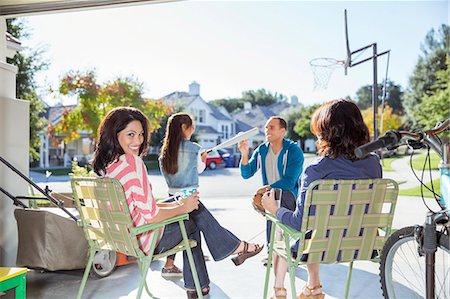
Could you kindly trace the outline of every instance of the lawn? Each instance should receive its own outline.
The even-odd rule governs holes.
[[[413,157],[413,162],[412,160],[413,168],[416,170],[422,170],[423,168],[424,163],[426,155],[426,151],[421,151],[421,154]],[[438,167],[441,159],[438,154],[432,151],[430,151],[431,164],[431,168],[434,170],[438,170]],[[428,163],[427,161],[426,168],[427,170],[428,168]]]
[[[402,158],[405,156],[394,156],[396,157],[384,158],[381,161],[383,172],[388,171],[386,172],[391,172],[396,170],[392,168],[391,163],[400,158]]]
[[[414,196],[421,197],[421,195],[420,186],[418,186],[413,188],[402,190],[400,188],[399,195],[406,196]],[[436,178],[433,182],[434,189],[436,193],[440,194],[440,180]],[[424,197],[430,198],[434,197],[431,192],[424,188]],[[427,183],[426,185],[430,188],[431,188],[431,184]]]

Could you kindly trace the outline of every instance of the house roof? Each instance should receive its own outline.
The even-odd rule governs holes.
[[[201,125],[197,125],[196,127],[196,131],[199,133],[206,134],[222,134],[210,126]]]
[[[285,101],[281,102],[277,102],[267,107],[271,110],[277,115],[279,115],[285,110],[291,107],[291,106],[288,102]]]
[[[195,100],[198,96],[193,96],[191,95],[187,92],[183,92],[175,91],[161,98],[161,100],[165,102],[165,104],[173,106],[182,106],[186,107]]]
[[[69,111],[74,109],[75,107],[76,109],[76,105],[66,105],[68,106],[58,105],[60,106],[47,107],[45,110],[44,115],[41,117],[45,117],[48,121],[54,125],[56,125],[61,119],[64,112],[64,111],[69,110]]]
[[[201,96],[197,95],[191,95],[187,92],[175,91],[165,96],[161,99],[165,104],[178,107],[182,106],[187,108],[195,99],[199,98],[207,104],[211,111],[211,115],[218,120],[227,120],[232,121],[232,118],[224,114],[215,106],[205,101]]]
[[[228,116],[222,113],[215,105],[208,103],[207,103],[210,108],[212,112],[213,117],[217,119],[218,120],[229,120],[231,121],[233,119]]]
[[[239,121],[246,124],[251,127],[257,127],[262,130],[264,126],[267,121],[266,120],[272,116],[278,115],[272,111],[269,107],[267,107],[256,105],[250,110],[244,109],[234,114],[233,117],[236,121]]]

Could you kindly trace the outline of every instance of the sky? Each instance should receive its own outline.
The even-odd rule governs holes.
[[[100,84],[119,78],[132,76],[144,84],[145,97],[157,99],[175,91],[188,91],[188,85],[193,81],[200,83],[200,94],[205,101],[223,98],[240,97],[243,91],[263,88],[269,92],[298,97],[300,103],[306,105],[323,102],[335,98],[355,95],[357,89],[373,82],[373,65],[372,60],[350,68],[346,77],[343,67],[334,69],[326,90],[313,90],[313,75],[308,61],[315,58],[326,57],[342,60],[346,59],[344,28],[344,9],[347,9],[350,50],[354,51],[376,42],[378,53],[390,50],[388,78],[404,88],[408,88],[408,80],[421,53],[420,47],[428,31],[449,23],[449,0],[435,1],[235,1],[185,1],[71,12],[36,15],[25,17],[31,37],[22,44],[29,48],[45,47],[44,58],[50,62],[49,69],[40,73],[37,78],[46,102],[51,105],[59,103],[70,104],[74,99],[65,99],[47,90],[57,90],[60,78],[69,70],[95,70]],[[378,82],[384,81],[387,65],[387,55],[378,57]],[[372,56],[372,47],[361,55],[352,57],[353,62]]]

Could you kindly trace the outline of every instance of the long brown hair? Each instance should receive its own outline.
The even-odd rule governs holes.
[[[317,146],[318,155],[326,156],[334,159],[341,155],[353,161],[357,159],[354,153],[355,148],[364,144],[370,141],[369,131],[363,120],[360,110],[355,103],[349,100],[341,99],[336,99],[325,103],[314,112],[311,118],[311,132],[318,137]]]
[[[161,154],[160,158],[162,162],[162,166],[165,172],[169,174],[173,174],[177,173],[178,169],[178,153],[180,145],[185,138],[183,134],[182,127],[183,123],[188,129],[193,125],[193,121],[191,116],[187,113],[180,112],[182,113],[176,113],[169,117],[166,128],[166,133],[163,144],[161,150]]]
[[[125,154],[119,143],[117,135],[120,131],[124,130],[129,123],[135,120],[140,122],[144,131],[144,140],[139,149],[139,155],[145,154],[147,151],[149,136],[149,123],[148,119],[140,110],[130,107],[117,107],[108,112],[102,121],[97,132],[97,142],[95,152],[94,151],[93,168],[95,173],[101,176],[105,174],[107,166],[112,162],[118,159],[120,155]]]

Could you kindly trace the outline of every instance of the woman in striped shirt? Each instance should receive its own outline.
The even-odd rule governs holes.
[[[97,136],[98,140],[94,156],[93,167],[97,175],[118,179],[123,186],[134,226],[162,221],[180,214],[189,213],[190,217],[185,223],[186,228],[189,238],[197,241],[197,245],[192,251],[203,294],[208,294],[210,283],[202,250],[200,232],[202,232],[209,250],[214,260],[219,261],[231,255],[235,255],[232,259],[236,265],[240,265],[248,258],[257,254],[262,250],[262,246],[248,243],[239,239],[227,229],[223,228],[199,200],[198,191],[178,202],[162,203],[157,204],[152,194],[152,187],[148,179],[147,170],[140,156],[147,151],[149,134],[147,117],[137,109],[126,107],[120,107],[112,110],[106,115],[99,127]],[[182,241],[182,236],[178,223],[165,226],[160,232],[151,231],[138,236],[142,250],[147,253],[150,248],[149,240],[152,234],[159,233],[159,239],[154,253],[162,253],[174,247]],[[187,258],[187,254],[183,252],[183,276],[188,298],[197,298],[194,282]]]

